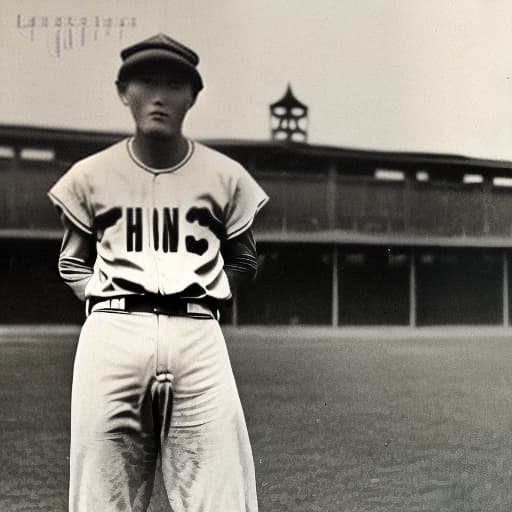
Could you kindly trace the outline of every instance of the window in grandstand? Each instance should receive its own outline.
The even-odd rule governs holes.
[[[392,181],[404,181],[404,173],[403,171],[387,169],[376,169],[374,175],[375,179],[381,180]]]
[[[339,324],[347,326],[352,325],[409,325],[409,255],[407,251],[401,248],[369,247],[361,250],[361,264],[347,264],[348,257],[358,253],[340,251],[338,273],[339,307]]]
[[[7,146],[0,145],[0,159],[9,159],[14,158],[15,154],[14,148]]]
[[[25,160],[46,161],[50,161],[55,159],[55,154],[54,150],[50,149],[32,148],[24,148],[21,152],[21,159]]]
[[[392,251],[388,250],[388,263],[389,267],[400,267],[406,265],[408,261],[408,255],[401,253],[396,254],[391,252]]]
[[[434,255],[432,254],[427,253],[423,253],[422,255],[421,253],[420,260],[421,264],[426,265],[430,265],[434,264],[435,260]]]
[[[483,183],[483,177],[482,175],[474,174],[465,174],[463,177],[463,183],[466,184],[478,184]]]
[[[465,249],[444,248],[434,251],[429,251],[419,255],[416,267],[417,299],[417,325],[443,325],[500,324],[502,320],[503,297],[502,268],[502,256],[500,252],[487,249]],[[435,260],[430,264],[424,264],[426,254],[435,254]]]
[[[248,287],[241,287],[238,294],[238,310],[240,325],[257,324],[294,325],[330,325],[332,306],[332,247],[317,244],[271,244],[259,243],[258,279]]]
[[[365,254],[361,253],[347,253],[344,258],[347,265],[358,266],[364,265],[365,261]]]
[[[416,174],[416,180],[420,182],[428,182],[430,178],[428,173],[425,171],[418,171]]]
[[[493,185],[497,187],[512,187],[512,178],[506,177],[494,177],[493,180]]]

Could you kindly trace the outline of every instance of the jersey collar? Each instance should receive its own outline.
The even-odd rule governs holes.
[[[173,166],[168,168],[153,168],[145,164],[139,159],[136,156],[134,152],[132,147],[134,138],[130,137],[127,141],[127,150],[130,157],[136,165],[149,172],[156,174],[168,173],[176,171],[185,165],[190,159],[194,151],[195,146],[193,141],[187,138],[187,152],[183,159],[179,162]]]

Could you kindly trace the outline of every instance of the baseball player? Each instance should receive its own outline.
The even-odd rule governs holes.
[[[86,304],[87,317],[81,331],[74,366],[71,414],[70,482],[70,512],[147,511],[159,453],[169,504],[174,512],[256,512],[257,504],[253,460],[246,426],[218,317],[218,303],[230,298],[234,286],[245,277],[253,277],[256,270],[256,250],[251,228],[255,215],[269,198],[253,179],[237,162],[184,136],[181,124],[203,86],[195,52],[161,33],[124,50],[116,84],[121,102],[129,108],[135,122],[135,135],[74,164],[48,192],[59,212],[65,230],[58,264],[61,277]]]

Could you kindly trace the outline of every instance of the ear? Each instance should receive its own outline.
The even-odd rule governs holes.
[[[117,81],[116,82],[116,83],[118,95],[122,103],[126,106],[128,106],[128,102],[126,94],[126,91],[127,87],[125,82]]]

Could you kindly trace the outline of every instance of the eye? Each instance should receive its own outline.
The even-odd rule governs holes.
[[[180,80],[172,79],[173,80],[168,80],[166,83],[167,86],[173,89],[179,89],[183,87],[184,83],[184,82]]]
[[[147,85],[154,85],[156,84],[156,80],[154,77],[147,75],[145,76],[143,76],[139,77],[139,81],[144,84]]]

